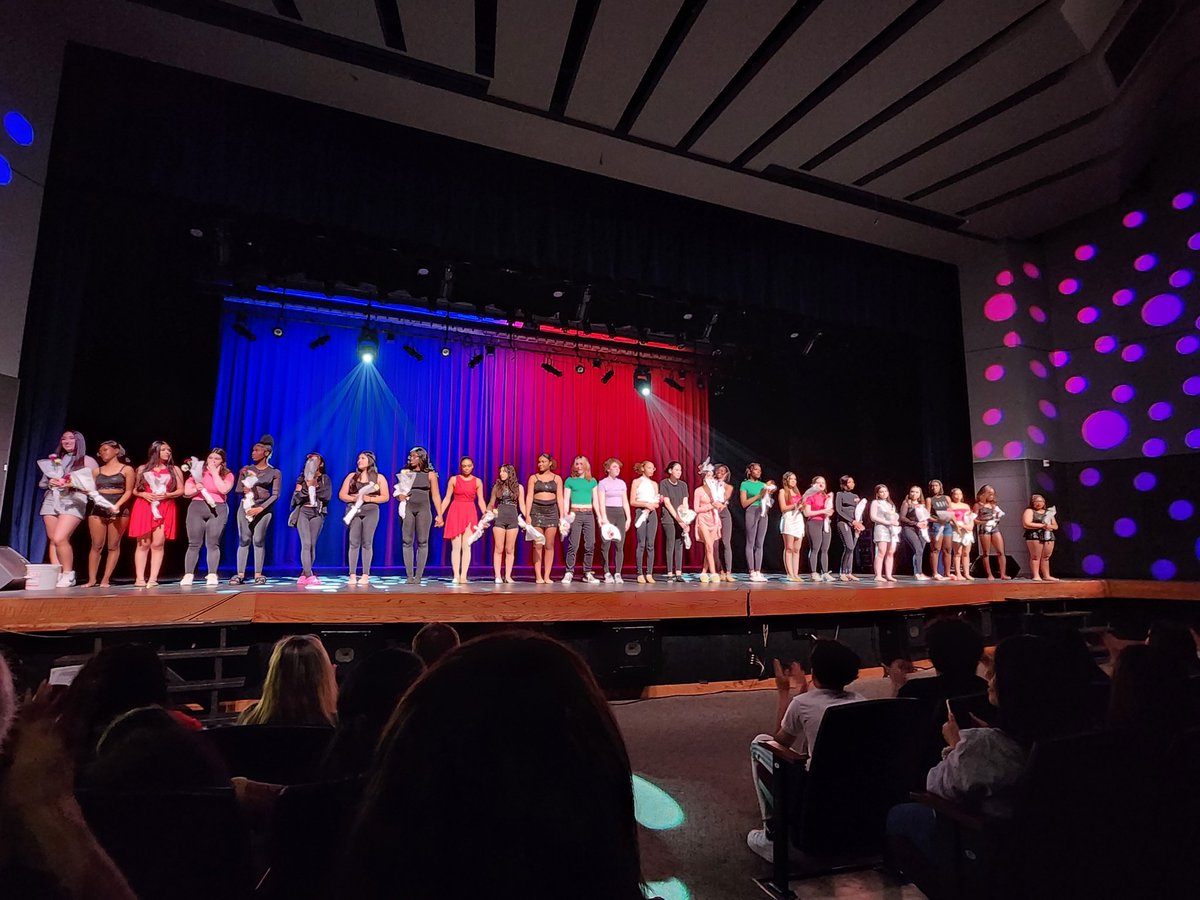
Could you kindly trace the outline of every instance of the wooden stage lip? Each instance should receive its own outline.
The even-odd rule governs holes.
[[[75,588],[44,592],[0,592],[0,632],[56,632],[213,625],[288,624],[373,624],[430,622],[485,623],[617,622],[893,612],[1044,599],[1200,600],[1200,583],[1087,579],[1040,583],[1024,580],[946,584],[903,579],[895,584],[840,584],[737,583],[669,585],[552,585],[475,583],[462,588],[435,581],[425,586],[389,585],[365,589],[345,587],[345,580],[330,579],[319,590],[299,589],[291,582],[247,589],[169,585],[150,590],[128,587],[105,590]]]

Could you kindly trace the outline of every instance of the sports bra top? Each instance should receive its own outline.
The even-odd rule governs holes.
[[[123,493],[125,488],[125,467],[115,474],[104,474],[97,471],[94,476],[95,483],[98,491],[102,493],[114,492],[115,493]]]
[[[557,488],[556,483],[553,479],[544,481],[535,477],[534,486],[534,493],[556,493]]]

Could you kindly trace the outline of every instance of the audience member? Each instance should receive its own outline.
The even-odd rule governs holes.
[[[983,639],[977,630],[967,622],[958,618],[938,618],[927,625],[925,633],[929,658],[937,674],[934,676],[907,680],[896,695],[902,698],[943,701],[948,698],[984,693],[988,690],[987,682],[977,674],[984,650]]]
[[[423,626],[414,637],[412,643],[412,649],[423,661],[427,668],[432,667],[435,663],[460,644],[460,638],[456,630],[451,625],[440,623],[430,623]]]
[[[241,725],[308,726],[333,726],[336,716],[337,690],[334,668],[320,639],[313,635],[283,637],[275,644],[264,680],[260,701],[242,712],[237,722]]]
[[[1184,665],[1169,649],[1151,644],[1125,647],[1115,662],[1108,718],[1109,727],[1163,735],[1182,729],[1195,721]]]
[[[331,780],[361,775],[368,769],[378,741],[399,700],[424,671],[425,666],[420,657],[408,650],[389,648],[370,655],[351,670],[339,693],[337,704],[337,729],[330,745],[323,768],[325,778]]]
[[[0,748],[3,748],[7,736],[11,727],[16,711],[16,699],[14,685],[11,672],[3,653],[0,653]]]
[[[752,773],[762,815],[763,826],[749,831],[746,841],[753,851],[769,861],[773,858],[772,838],[767,827],[771,817],[772,792],[771,775],[773,764],[771,754],[765,743],[771,740],[808,756],[806,770],[810,764],[824,712],[831,706],[865,700],[860,694],[846,691],[846,686],[857,678],[861,663],[859,657],[845,645],[833,640],[816,640],[810,658],[811,684],[797,662],[792,662],[786,671],[777,658],[774,662],[777,701],[775,734],[759,734],[751,744]],[[799,692],[793,697],[790,692],[793,681]]]
[[[1197,645],[1195,633],[1188,626],[1177,623],[1159,620],[1153,623],[1150,629],[1147,642],[1150,646],[1160,648],[1177,661],[1188,678],[1200,676],[1200,658],[1197,654]]]
[[[413,900],[464,900],[483,894],[527,900],[640,900],[640,864],[629,758],[613,715],[584,661],[572,650],[545,636],[524,632],[506,632],[470,640],[433,667],[404,695],[382,738],[351,844],[348,877],[358,882],[355,896],[387,898],[400,895]]]

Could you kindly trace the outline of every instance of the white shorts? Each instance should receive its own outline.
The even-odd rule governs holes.
[[[39,514],[43,516],[71,516],[81,519],[85,518],[88,499],[87,494],[64,487],[56,500],[53,490],[46,490]]]
[[[805,533],[805,528],[803,514],[798,511],[788,511],[781,516],[780,525],[780,530],[782,534],[799,538],[803,538]]]

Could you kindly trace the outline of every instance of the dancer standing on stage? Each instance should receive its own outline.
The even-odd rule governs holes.
[[[92,548],[89,554],[89,577],[85,587],[97,585],[101,554],[106,551],[104,573],[99,582],[100,587],[110,587],[110,580],[120,555],[120,543],[128,529],[134,482],[134,469],[128,464],[123,447],[115,441],[105,441],[96,449],[100,464],[94,475],[97,491],[114,505],[112,509],[96,504],[87,516]]]
[[[635,463],[634,471],[637,476],[631,484],[630,505],[634,511],[637,540],[636,555],[637,579],[639,583],[655,583],[652,573],[654,562],[656,536],[658,524],[657,512],[662,500],[657,482],[653,479],[657,468],[651,460]]]
[[[406,583],[417,584],[421,581],[427,560],[431,525],[435,527],[443,527],[443,520],[440,514],[434,517],[433,510],[440,509],[442,502],[438,476],[429,459],[428,451],[422,447],[414,447],[408,454],[406,471],[397,474],[398,484],[394,496],[404,506],[402,532],[404,561],[407,574]],[[403,491],[405,481],[412,486]]]
[[[601,540],[601,553],[605,583],[623,583],[622,572],[624,557],[624,542],[630,522],[630,510],[626,482],[620,478],[622,462],[615,458],[608,458],[603,466],[607,476],[598,484]]]
[[[825,477],[818,475],[813,478],[804,498],[802,512],[805,518],[805,528],[809,546],[808,555],[811,575],[814,582],[835,581],[829,571],[829,547],[831,539],[831,525],[830,518],[833,513],[833,496],[828,492]]]
[[[254,583],[258,585],[267,584],[264,572],[266,537],[274,512],[273,507],[281,492],[282,473],[269,462],[275,445],[272,436],[266,433],[251,449],[252,463],[238,471],[235,488],[242,496],[236,515],[239,537],[237,556],[237,572],[230,580],[230,584],[239,585],[244,583],[251,543],[254,549]]]
[[[1023,528],[1031,563],[1032,579],[1036,581],[1058,581],[1058,578],[1051,576],[1049,562],[1053,552],[1058,528],[1055,507],[1047,507],[1045,496],[1038,494],[1032,494],[1028,508],[1024,510],[1022,521]]]
[[[555,540],[558,534],[560,520],[565,514],[564,487],[562,478],[554,472],[555,460],[548,452],[541,452],[536,461],[536,473],[529,478],[526,494],[524,513],[526,522],[545,536],[545,542],[534,541],[531,554],[535,573],[535,582],[539,584],[550,584],[555,554]]]
[[[659,489],[662,502],[660,513],[664,536],[664,555],[667,571],[667,582],[683,581],[683,558],[687,525],[683,520],[684,514],[689,508],[689,488],[681,479],[683,468],[679,461],[670,461],[666,468],[666,478],[659,482]]]
[[[185,525],[188,538],[188,548],[185,558],[185,573],[180,583],[184,586],[193,584],[201,545],[207,548],[207,566],[206,585],[213,586],[218,584],[218,571],[220,559],[220,540],[228,520],[227,495],[234,489],[235,479],[233,473],[228,469],[226,453],[222,448],[213,448],[207,456],[202,471],[191,471],[183,487],[184,496],[191,498],[187,506]]]
[[[373,539],[380,517],[380,506],[388,502],[389,496],[386,479],[378,470],[376,455],[372,451],[364,450],[357,457],[355,470],[345,477],[338,493],[339,499],[350,506],[347,512],[349,586],[369,586],[370,571],[373,560]],[[362,579],[356,577],[360,553],[362,562]]]
[[[332,483],[327,473],[324,459],[321,454],[313,452],[307,455],[305,465],[297,479],[291,501],[292,510],[289,516],[289,524],[296,527],[300,536],[302,572],[296,583],[301,586],[320,584],[319,578],[311,571],[315,560],[316,544],[323,527],[332,495]]]
[[[713,503],[718,513],[721,528],[720,541],[716,548],[718,572],[716,580],[733,582],[732,567],[732,514],[729,507],[734,491],[730,478],[730,469],[724,464],[714,465],[713,477],[720,486],[719,492],[724,496],[713,496]]]
[[[853,573],[853,561],[855,548],[858,540],[865,528],[858,507],[861,499],[855,492],[856,485],[853,476],[843,475],[839,480],[840,491],[834,497],[838,531],[842,544],[842,554],[839,567],[839,581],[860,581]]]
[[[781,513],[780,528],[784,542],[784,560],[786,581],[797,582],[803,581],[799,575],[801,544],[804,536],[803,499],[798,487],[796,473],[788,471],[782,475],[779,502]]]
[[[135,553],[135,587],[157,587],[164,551],[165,541],[175,539],[177,532],[177,510],[174,500],[183,494],[183,477],[179,467],[175,465],[170,445],[164,441],[154,441],[150,446],[147,462],[138,468],[135,474],[135,497],[130,518],[129,535],[137,541]],[[145,577],[149,558],[149,578]]]
[[[890,498],[889,490],[886,485],[879,484],[875,486],[874,498],[870,505],[870,517],[873,523],[873,538],[876,548],[874,563],[875,581],[897,581],[893,574],[895,548],[898,544],[900,527],[900,517]]]
[[[763,550],[768,522],[768,518],[762,502],[770,497],[766,482],[762,482],[762,468],[758,462],[752,462],[745,468],[745,477],[739,487],[739,500],[744,512],[745,532],[745,551],[750,581],[766,581],[761,571]]]
[[[693,507],[697,515],[695,521],[696,537],[704,544],[704,559],[699,578],[701,582],[715,582],[722,581],[717,569],[716,554],[716,544],[720,541],[721,533],[720,512],[714,502],[714,493],[706,483],[706,479],[694,490]]]
[[[995,488],[989,484],[985,484],[977,491],[975,509],[980,551],[987,580],[996,580],[991,571],[990,556],[994,549],[998,557],[999,576],[1003,580],[1010,580],[1007,570],[1005,550],[1003,536],[999,529],[999,521],[1004,512],[997,505]]]
[[[921,488],[917,485],[912,485],[899,509],[902,530],[901,536],[912,555],[913,575],[918,580],[929,580],[923,572],[923,562],[924,550],[929,542],[927,537],[929,521],[929,515]]]
[[[505,464],[500,467],[498,476],[492,487],[487,509],[496,513],[492,529],[494,542],[493,561],[495,583],[515,583],[512,574],[515,559],[515,550],[519,529],[518,518],[524,506],[525,495],[523,486],[519,482],[515,468],[512,464]]]
[[[950,498],[945,495],[941,480],[933,479],[928,482],[928,502],[930,514],[929,526],[931,573],[934,580],[953,580],[952,563],[954,526],[949,511]],[[939,556],[942,570],[939,573]]]
[[[958,487],[951,489],[949,497],[949,510],[952,517],[953,577],[959,580],[974,580],[969,571],[969,553],[971,540],[967,539],[968,535],[972,535],[973,526],[966,521],[967,514],[971,512],[971,508],[964,500],[964,492]]]
[[[56,587],[73,587],[76,582],[71,536],[85,517],[88,499],[85,492],[72,485],[71,473],[85,469],[95,471],[98,467],[96,460],[87,455],[85,439],[78,431],[65,431],[55,452],[45,460],[39,460],[39,467],[43,474],[38,486],[47,490],[40,509],[49,544],[50,563],[62,566]]]
[[[598,483],[592,476],[590,462],[586,456],[574,457],[571,474],[563,484],[568,507],[567,517],[571,520],[568,544],[565,557],[566,571],[562,580],[563,584],[571,584],[576,559],[582,540],[583,552],[583,579],[586,583],[595,584],[597,580],[592,570],[594,559],[596,524],[599,513]]]
[[[460,471],[449,479],[446,495],[438,508],[439,517],[445,517],[444,537],[451,541],[452,585],[467,584],[472,545],[468,540],[469,535],[479,523],[481,514],[486,513],[487,507],[484,500],[481,480],[473,475],[474,461],[470,456],[463,456],[460,460]]]

